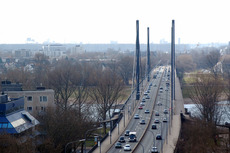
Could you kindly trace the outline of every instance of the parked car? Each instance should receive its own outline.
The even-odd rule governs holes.
[[[151,153],[158,153],[158,151],[157,147],[153,147],[152,146]]]
[[[162,140],[162,138],[161,134],[157,134],[156,136],[156,140]]]
[[[124,147],[124,151],[131,151],[131,147],[130,144],[126,144]]]
[[[121,143],[125,143],[125,137],[124,136],[120,136],[119,141]]]
[[[120,142],[116,142],[115,147],[116,148],[122,148],[122,144]]]

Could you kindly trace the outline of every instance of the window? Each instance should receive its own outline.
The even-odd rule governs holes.
[[[47,102],[47,96],[40,96],[40,102]]]
[[[27,101],[33,101],[33,97],[32,96],[28,96],[27,99]]]
[[[41,107],[41,110],[44,111],[45,111],[46,108],[45,107]]]
[[[27,107],[27,111],[32,111],[32,107]]]

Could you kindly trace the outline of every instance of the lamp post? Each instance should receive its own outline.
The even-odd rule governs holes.
[[[86,139],[80,139],[82,140],[78,140],[70,142],[65,145],[65,153],[66,153],[66,149],[68,145],[73,143],[80,142],[85,142]]]
[[[92,131],[103,128],[101,127],[97,127],[99,128],[90,129],[85,132],[85,141],[84,145],[85,143],[84,151],[85,149],[85,153],[86,153],[86,146],[87,134],[88,132]]]

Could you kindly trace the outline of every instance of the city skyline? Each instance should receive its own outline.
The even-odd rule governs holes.
[[[140,1],[132,0],[120,1],[122,0],[99,0],[95,1],[91,0],[61,0],[57,1],[51,0],[42,0],[38,1],[34,0],[9,0],[0,2],[1,7],[0,12],[1,23],[0,28],[0,44],[22,43],[26,43],[28,37],[33,42],[42,43],[46,41],[61,43],[109,43],[113,42],[118,43],[135,43],[136,31],[136,20],[139,20],[140,28],[140,43],[147,43],[147,27],[150,27],[150,43],[159,43],[163,39],[168,42],[171,42],[171,22],[175,19],[176,40],[180,39],[180,43],[184,44],[189,43],[193,44],[202,43],[228,43],[230,32],[228,29],[230,22],[227,21],[228,7],[229,2],[227,0],[197,1],[199,0],[187,1],[179,0],[173,1],[167,0],[163,1],[147,0]]]

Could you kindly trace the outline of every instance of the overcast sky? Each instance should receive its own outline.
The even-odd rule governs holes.
[[[204,43],[219,42],[228,43],[230,34],[230,0],[0,0],[0,44],[7,43],[25,43],[27,38],[29,37],[40,43],[48,40],[60,43],[109,43],[113,41],[120,43],[135,43],[136,31],[136,20],[139,20],[140,28],[140,43],[146,43],[147,39],[147,27],[150,27],[150,42],[158,43],[162,38],[170,42],[171,21],[175,19],[176,43],[179,37],[182,43]]]

